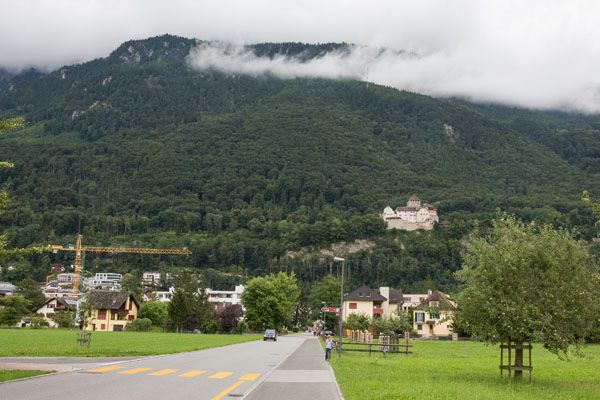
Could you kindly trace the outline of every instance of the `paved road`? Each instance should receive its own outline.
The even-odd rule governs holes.
[[[32,370],[39,370],[63,372],[73,371],[83,369],[90,369],[108,363],[133,360],[143,358],[139,356],[135,357],[47,357],[0,357],[0,370],[5,369]]]
[[[256,388],[257,393],[273,383],[272,379],[291,379],[276,375],[281,371],[275,367],[282,367],[290,360],[310,358],[316,363],[320,365],[323,354],[316,339],[302,335],[281,336],[277,342],[252,342],[194,352],[146,358],[138,360],[105,364],[89,369],[0,384],[0,399],[23,400],[36,400],[75,397],[79,400],[124,400],[173,399],[215,400],[239,398]],[[340,398],[329,396],[330,391],[325,391],[323,397],[294,397],[326,400]],[[327,378],[332,389],[336,387],[331,375]],[[285,399],[293,397],[267,397],[267,399],[281,398]],[[327,369],[320,372],[332,373],[324,363]],[[261,396],[251,398],[266,398]],[[301,369],[314,369],[310,367]]]

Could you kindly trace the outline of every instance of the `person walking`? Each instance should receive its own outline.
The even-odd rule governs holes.
[[[328,361],[330,360],[333,342],[331,336],[327,335],[325,341],[325,360]]]

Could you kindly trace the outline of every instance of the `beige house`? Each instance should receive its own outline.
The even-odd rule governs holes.
[[[98,331],[123,331],[131,321],[136,319],[139,308],[139,304],[132,294],[128,293],[107,291],[91,291],[86,294],[84,302],[89,303],[90,308],[88,316],[86,320],[85,330]]]
[[[413,327],[417,334],[427,337],[451,336],[452,332],[451,326],[452,322],[452,318],[456,310],[456,303],[450,299],[447,295],[439,291],[430,291],[427,296],[421,302],[413,311]]]
[[[401,290],[384,287],[377,289],[372,289],[365,285],[358,288],[344,297],[342,312],[342,317],[345,322],[349,315],[353,313],[366,315],[370,318],[381,316],[388,317],[396,312],[400,306],[404,303],[404,297]]]

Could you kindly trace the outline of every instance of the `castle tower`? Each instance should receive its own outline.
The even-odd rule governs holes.
[[[415,194],[413,194],[409,199],[407,203],[407,207],[411,207],[419,209],[421,207],[421,203],[419,197]]]

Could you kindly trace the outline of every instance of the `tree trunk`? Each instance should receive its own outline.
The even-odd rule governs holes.
[[[522,367],[523,365],[523,343],[521,342],[515,342],[515,359],[514,366],[517,367]],[[523,372],[522,370],[515,370],[514,373],[514,380],[519,380],[522,378]]]

